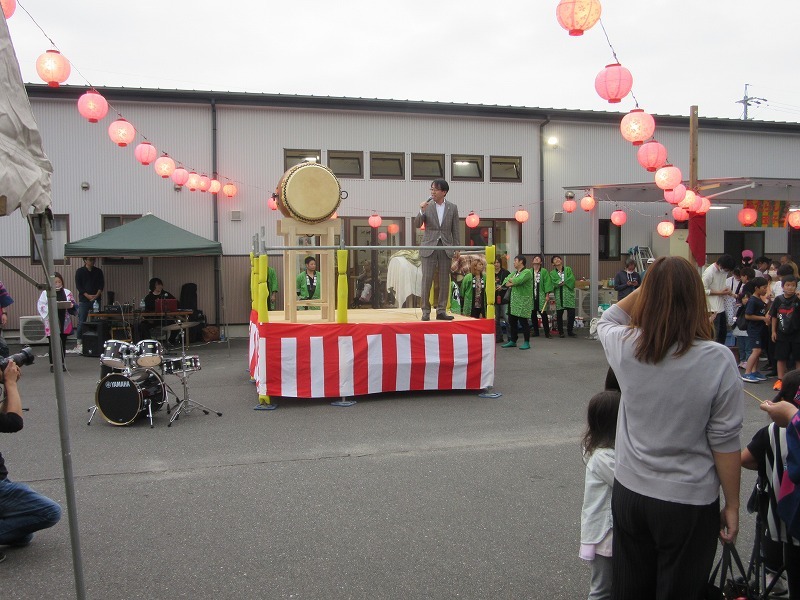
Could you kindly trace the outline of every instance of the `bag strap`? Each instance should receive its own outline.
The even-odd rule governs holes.
[[[724,589],[728,576],[729,572],[732,580],[733,576],[733,567],[731,561],[731,550],[732,544],[727,543],[723,543],[722,558],[721,557],[722,567],[720,577],[720,589]]]

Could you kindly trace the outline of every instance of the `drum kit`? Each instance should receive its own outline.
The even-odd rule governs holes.
[[[186,355],[185,330],[200,324],[196,322],[179,320],[174,324],[163,327],[164,331],[180,331],[181,355],[176,357],[166,356],[161,342],[151,339],[141,341],[136,344],[114,339],[106,341],[101,358],[101,377],[95,394],[95,405],[90,408],[89,426],[97,410],[108,423],[119,426],[132,424],[139,417],[146,416],[153,428],[153,412],[161,409],[166,404],[167,415],[171,413],[168,428],[183,413],[188,413],[195,407],[199,408],[206,414],[213,412],[219,416],[223,414],[189,398],[189,376],[201,370],[200,359],[198,355]],[[178,396],[166,382],[166,374],[178,377],[183,388],[182,397]],[[169,402],[169,393],[173,394],[177,402],[173,411]]]

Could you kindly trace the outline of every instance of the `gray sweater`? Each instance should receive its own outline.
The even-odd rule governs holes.
[[[692,505],[708,505],[718,498],[720,485],[711,451],[726,453],[741,450],[739,437],[743,418],[742,385],[733,355],[728,348],[712,341],[697,341],[689,351],[679,358],[669,355],[656,365],[639,362],[634,356],[637,331],[630,335],[629,316],[617,306],[612,306],[601,318],[597,331],[608,361],[617,376],[621,389],[621,402],[617,426],[615,479],[628,489],[651,498]]]

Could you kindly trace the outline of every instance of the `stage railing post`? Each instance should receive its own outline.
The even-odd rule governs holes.
[[[348,251],[343,249],[336,251],[337,259],[338,282],[337,289],[337,296],[336,319],[336,323],[344,324],[348,322],[348,316],[347,312],[349,293],[348,286],[347,269]]]
[[[486,311],[486,318],[494,320],[495,318],[495,290],[494,286],[495,276],[495,269],[494,265],[496,249],[494,245],[490,245],[485,248],[485,254],[487,263],[486,274],[486,289],[487,287],[486,300],[487,304]]]

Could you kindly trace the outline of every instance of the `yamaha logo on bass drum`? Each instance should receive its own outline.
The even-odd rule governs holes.
[[[131,384],[130,380],[126,379],[121,381],[105,381],[105,388],[130,388]]]

